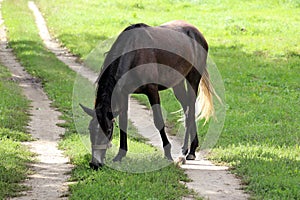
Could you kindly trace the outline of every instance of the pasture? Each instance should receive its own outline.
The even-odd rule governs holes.
[[[217,1],[187,1],[173,0],[135,1],[131,0],[117,1],[76,0],[72,1],[62,0],[40,0],[36,2],[44,14],[52,34],[84,61],[92,49],[100,42],[115,36],[131,23],[143,22],[153,26],[175,19],[183,19],[197,26],[205,36],[210,46],[209,53],[222,75],[226,91],[226,121],[221,135],[209,158],[218,163],[224,163],[230,166],[233,173],[242,179],[246,189],[254,199],[300,199],[300,124],[300,78],[300,39],[299,35],[300,29],[300,2],[296,0],[246,1],[229,0]],[[3,3],[3,15],[9,31],[10,44],[22,63],[31,74],[40,78],[46,91],[67,122],[63,125],[69,130],[60,145],[71,158],[76,167],[72,175],[72,180],[79,182],[71,187],[71,199],[88,198],[96,199],[100,196],[113,198],[144,199],[155,197],[159,199],[175,199],[190,193],[178,180],[188,181],[181,170],[173,166],[154,172],[142,174],[129,174],[106,168],[97,172],[90,171],[87,166],[89,157],[76,132],[71,113],[72,90],[75,74],[45,49],[39,37],[31,14],[27,7],[27,0],[8,0]],[[179,106],[170,91],[161,93],[163,107],[169,112],[178,110]],[[199,136],[202,141],[207,129],[199,123]],[[171,126],[176,126],[177,118],[172,116],[168,119]],[[26,124],[26,118],[21,120]]]
[[[57,38],[74,53],[78,55],[84,60],[97,43],[116,35],[130,23],[143,22],[152,25],[157,25],[173,19],[185,19],[199,28],[207,39],[210,46],[210,55],[219,69],[225,83],[227,115],[224,128],[216,146],[211,155],[211,159],[217,162],[225,162],[231,166],[234,173],[241,177],[247,189],[257,199],[298,199],[300,194],[299,151],[300,132],[299,123],[299,76],[300,72],[299,61],[299,48],[300,38],[296,33],[300,30],[299,9],[299,1],[236,1],[232,0],[211,2],[205,1],[107,1],[100,3],[96,1],[78,1],[70,3],[66,1],[41,1],[37,2],[44,13],[53,35]],[[169,111],[180,109],[170,92],[164,92],[162,101],[164,108]],[[200,126],[199,135],[203,137],[205,130]]]
[[[71,195],[69,199],[97,199],[100,197],[104,199],[120,199],[124,198],[133,199],[145,199],[152,197],[163,199],[174,199],[194,193],[188,189],[178,181],[189,181],[183,171],[174,165],[169,166],[160,170],[148,173],[133,174],[119,171],[106,167],[99,171],[92,171],[89,167],[89,163],[90,156],[76,131],[75,125],[72,118],[72,101],[73,85],[76,77],[75,73],[57,59],[53,54],[46,50],[40,38],[31,13],[27,6],[27,1],[5,1],[3,4],[3,16],[5,20],[5,24],[8,29],[9,45],[13,48],[16,55],[27,71],[41,80],[44,89],[53,102],[53,106],[57,107],[59,111],[63,113],[62,119],[66,121],[62,126],[68,129],[60,146],[70,158],[72,162],[76,167],[72,173],[72,177],[70,181],[75,181],[78,183],[70,186]],[[140,148],[145,149],[150,148],[149,146],[139,142]],[[133,142],[135,140],[142,141],[139,138],[132,138]]]

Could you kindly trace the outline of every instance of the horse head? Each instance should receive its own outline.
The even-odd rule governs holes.
[[[90,163],[91,168],[96,170],[104,165],[104,161],[107,149],[111,146],[111,142],[113,133],[113,117],[111,111],[110,113],[108,108],[102,107],[98,109],[97,110],[97,115],[95,110],[93,109],[88,108],[80,104],[81,107],[85,113],[92,117],[90,121],[88,129],[89,128],[92,151],[92,159]]]

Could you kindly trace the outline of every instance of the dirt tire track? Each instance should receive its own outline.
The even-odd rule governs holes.
[[[37,154],[37,161],[31,164],[30,167],[33,172],[24,182],[23,184],[30,187],[31,190],[21,193],[22,196],[15,198],[18,199],[26,200],[41,199],[67,199],[68,187],[66,183],[73,165],[68,164],[69,162],[68,158],[64,157],[61,151],[57,149],[57,144],[60,139],[60,135],[64,134],[64,129],[55,125],[64,121],[59,120],[60,113],[54,110],[51,106],[51,102],[43,90],[39,81],[28,74],[17,60],[12,50],[7,46],[6,31],[3,22],[1,12],[1,6],[2,0],[0,0],[0,62],[10,70],[14,79],[18,82],[23,91],[23,93],[31,102],[31,107],[29,111],[30,117],[30,121],[28,125],[28,130],[32,137],[37,140],[30,142],[24,142],[23,144],[29,147],[31,151]]]
[[[249,198],[249,195],[243,192],[240,180],[228,171],[228,167],[224,166],[217,166],[201,156],[202,155],[198,151],[197,160],[193,161],[189,161],[184,165],[181,166],[192,181],[193,182],[186,183],[187,187],[196,191],[202,198],[213,200],[244,200]],[[46,47],[55,54],[63,62],[70,67],[70,68],[89,80],[94,83],[98,76],[98,75],[76,62],[77,58],[69,53],[67,49],[60,46],[58,42],[50,36],[45,20],[34,2],[29,2],[29,8],[33,11],[39,31],[41,37]],[[153,121],[152,117],[149,112],[145,112],[146,107],[139,104],[135,99],[130,99],[129,116],[130,119],[136,127],[141,135],[149,139],[149,143],[162,150],[161,140],[159,134],[154,125],[146,127],[142,125],[146,121]],[[169,136],[168,136],[172,145],[172,154],[174,158],[179,156],[180,154],[182,144],[180,139],[174,136]],[[193,197],[183,197],[183,199],[193,199]]]

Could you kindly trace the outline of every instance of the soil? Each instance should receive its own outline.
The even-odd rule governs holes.
[[[40,146],[45,147],[38,150],[42,160],[47,163],[40,164],[40,166],[34,167],[36,172],[26,183],[38,189],[27,192],[26,196],[30,195],[39,199],[55,199],[60,198],[58,194],[62,194],[61,189],[66,181],[67,177],[64,173],[71,169],[66,160],[62,157],[60,152],[56,148],[56,143],[60,136],[53,137],[53,132],[60,134],[64,131],[54,127],[50,128],[50,124],[54,124],[58,123],[58,113],[54,111],[49,107],[50,103],[45,96],[35,97],[39,95],[32,95],[32,102],[45,101],[48,106],[45,108],[39,104],[32,108],[32,123],[37,120],[39,126],[31,129],[34,135],[34,132],[43,133],[37,136],[39,142],[46,142],[41,145],[30,144],[34,150]],[[249,195],[245,193],[242,189],[241,181],[231,173],[226,166],[216,166],[208,160],[201,156],[201,152],[198,152],[196,161],[188,161],[181,166],[192,181],[184,184],[189,188],[192,189],[205,199],[218,200],[239,200],[248,199]],[[37,25],[40,31],[40,35],[44,42],[46,47],[54,53],[58,58],[72,69],[88,79],[94,83],[98,75],[76,62],[77,58],[69,53],[67,49],[63,48],[50,36],[44,19],[36,6],[33,2],[29,2],[29,6],[36,18]],[[149,143],[161,149],[161,140],[158,132],[154,126],[144,126],[145,123],[149,124],[149,121],[153,121],[150,113],[145,111],[147,108],[141,105],[135,99],[130,99],[130,110],[129,117],[138,130],[140,134],[149,139]],[[1,54],[4,54],[4,60],[15,60],[9,61],[4,65],[11,65],[13,70],[17,64],[11,51],[6,49],[5,41],[1,43]],[[180,156],[181,146],[181,139],[174,136],[168,136],[172,145],[172,154],[174,158]],[[33,90],[41,92],[41,87],[33,83],[33,86],[23,86],[26,88],[38,88]],[[193,197],[185,197],[182,199],[193,199]],[[49,120],[49,116],[53,116],[54,120]],[[55,155],[49,153],[53,151],[48,150],[52,148]],[[47,171],[49,165],[53,171]],[[51,132],[43,131],[44,129],[51,130]],[[49,181],[45,183],[40,182],[36,184],[39,181]],[[51,196],[54,192],[57,197]],[[46,112],[46,120],[43,119]],[[45,124],[40,124],[43,120]],[[56,162],[61,160],[61,164]],[[42,111],[47,109],[47,112]],[[45,198],[40,198],[44,195]],[[36,113],[42,113],[39,115]],[[47,189],[52,188],[53,190]]]

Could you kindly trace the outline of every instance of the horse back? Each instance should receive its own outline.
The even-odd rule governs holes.
[[[182,20],[175,20],[163,24],[158,27],[161,27],[170,29],[184,33],[190,37],[194,39],[208,52],[208,44],[202,33],[194,26]]]

